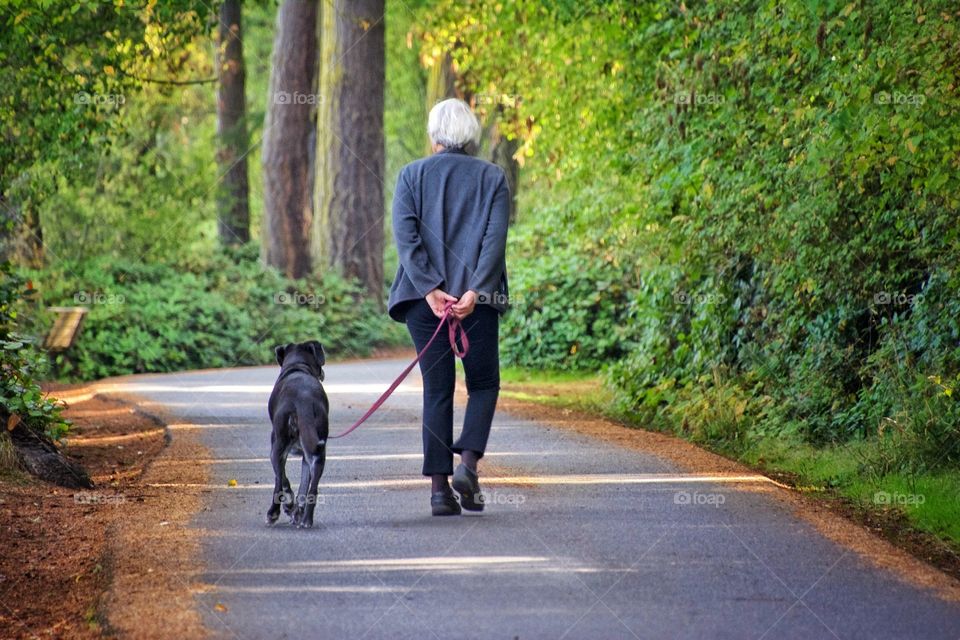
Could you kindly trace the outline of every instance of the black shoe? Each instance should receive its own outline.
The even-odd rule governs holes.
[[[461,514],[461,507],[453,493],[448,489],[444,491],[433,492],[431,496],[431,504],[433,516],[448,516]]]
[[[483,495],[482,495],[477,473],[462,463],[458,465],[453,475],[452,482],[453,487],[460,495],[460,499],[463,509],[471,511],[482,511],[484,507]]]

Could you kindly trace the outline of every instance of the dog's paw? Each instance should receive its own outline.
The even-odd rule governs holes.
[[[279,509],[274,510],[272,507],[267,513],[265,520],[267,525],[273,525],[277,520],[279,516]]]
[[[313,523],[312,520],[306,520],[304,519],[297,523],[296,527],[300,529],[308,529],[313,527]]]
[[[285,513],[289,516],[293,516],[295,514],[297,507],[292,494],[291,494],[283,499],[283,509]]]

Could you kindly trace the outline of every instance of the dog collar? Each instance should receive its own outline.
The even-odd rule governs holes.
[[[317,376],[305,365],[299,364],[295,364],[287,368],[282,370],[277,380],[283,379],[293,373],[296,372],[304,373],[322,382],[322,376]]]

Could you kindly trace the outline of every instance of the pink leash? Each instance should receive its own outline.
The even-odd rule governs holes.
[[[360,419],[342,433],[327,437],[331,439],[341,438],[349,434],[360,426],[381,407],[408,375],[421,359],[422,355],[434,342],[445,322],[448,326],[448,334],[451,347],[456,357],[462,358],[466,356],[469,349],[469,343],[467,335],[461,324],[460,320],[450,315],[454,302],[448,302],[436,329],[428,342],[415,358],[401,373],[388,388],[374,403]],[[458,349],[456,339],[458,331],[463,349]]]

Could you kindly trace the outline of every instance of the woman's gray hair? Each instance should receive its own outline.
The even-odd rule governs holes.
[[[437,103],[430,111],[428,121],[428,135],[433,143],[441,145],[445,148],[464,148],[471,144],[476,148],[480,143],[481,129],[479,122],[467,103],[459,99],[451,98]]]

